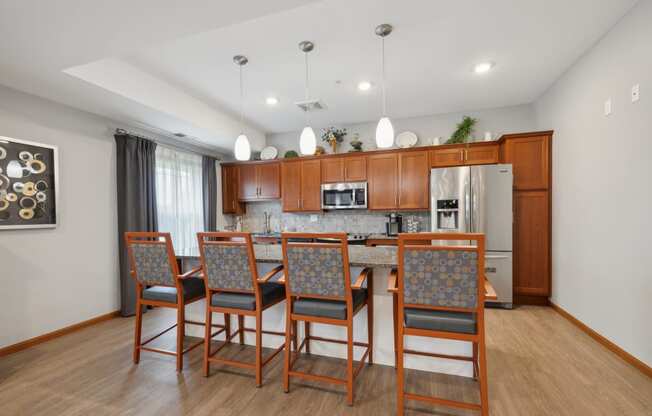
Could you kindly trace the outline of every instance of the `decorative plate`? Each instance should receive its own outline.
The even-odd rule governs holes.
[[[417,143],[418,139],[415,133],[408,131],[400,133],[396,138],[396,142],[399,148],[407,148],[415,146]]]
[[[261,160],[269,160],[276,159],[276,158],[278,154],[278,149],[272,146],[267,146],[269,147],[266,147],[261,151],[260,156]]]

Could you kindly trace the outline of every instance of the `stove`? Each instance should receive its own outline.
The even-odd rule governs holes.
[[[365,245],[368,238],[369,234],[347,233],[347,241],[349,245]],[[336,242],[339,240],[332,238],[318,238],[314,241],[319,242]]]

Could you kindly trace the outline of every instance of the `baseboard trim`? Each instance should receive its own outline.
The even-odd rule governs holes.
[[[619,357],[633,366],[652,379],[652,368],[645,363],[633,356],[600,334],[589,327],[559,306],[549,301],[550,306],[559,314],[595,340],[614,353]]]
[[[48,333],[23,341],[19,343],[0,348],[0,357],[15,353],[37,345],[60,337],[82,329],[114,318],[120,315],[120,311],[115,311],[92,318],[60,329],[52,332]]]

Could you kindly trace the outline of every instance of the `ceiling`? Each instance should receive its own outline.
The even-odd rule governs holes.
[[[300,40],[312,40],[316,46],[310,57],[311,98],[319,98],[328,108],[311,114],[311,124],[318,127],[376,120],[380,114],[380,39],[373,34],[376,24],[387,22],[396,28],[386,41],[388,114],[396,118],[507,106],[532,102],[632,7],[636,0],[554,0],[542,1],[494,0],[404,0],[336,0],[314,1],[288,0],[267,1],[255,0],[226,1],[120,0],[59,0],[53,3],[34,0],[0,0],[0,83],[129,124],[186,133],[205,145],[220,149],[230,149],[240,127],[238,121],[239,106],[238,69],[232,62],[233,55],[246,54],[250,62],[245,68],[245,108],[248,134],[254,137],[254,148],[263,144],[265,133],[299,130],[304,124],[304,115],[293,103],[304,98],[304,58],[297,45]],[[489,60],[497,63],[491,72],[481,75],[473,73],[475,63]],[[362,79],[373,82],[372,90],[362,93],[355,87]],[[269,95],[281,100],[274,108],[264,104]]]

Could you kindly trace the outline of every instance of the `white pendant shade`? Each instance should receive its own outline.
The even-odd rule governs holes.
[[[382,117],[379,121],[376,130],[376,143],[378,148],[389,148],[393,146],[394,142],[394,130],[391,122],[388,117]]]
[[[241,161],[245,161],[250,159],[251,151],[249,140],[245,134],[240,134],[237,138],[235,142],[235,149],[234,151],[236,159]]]
[[[315,134],[313,130],[310,126],[306,126],[302,131],[300,138],[300,151],[302,155],[314,155],[316,148],[316,138]]]

